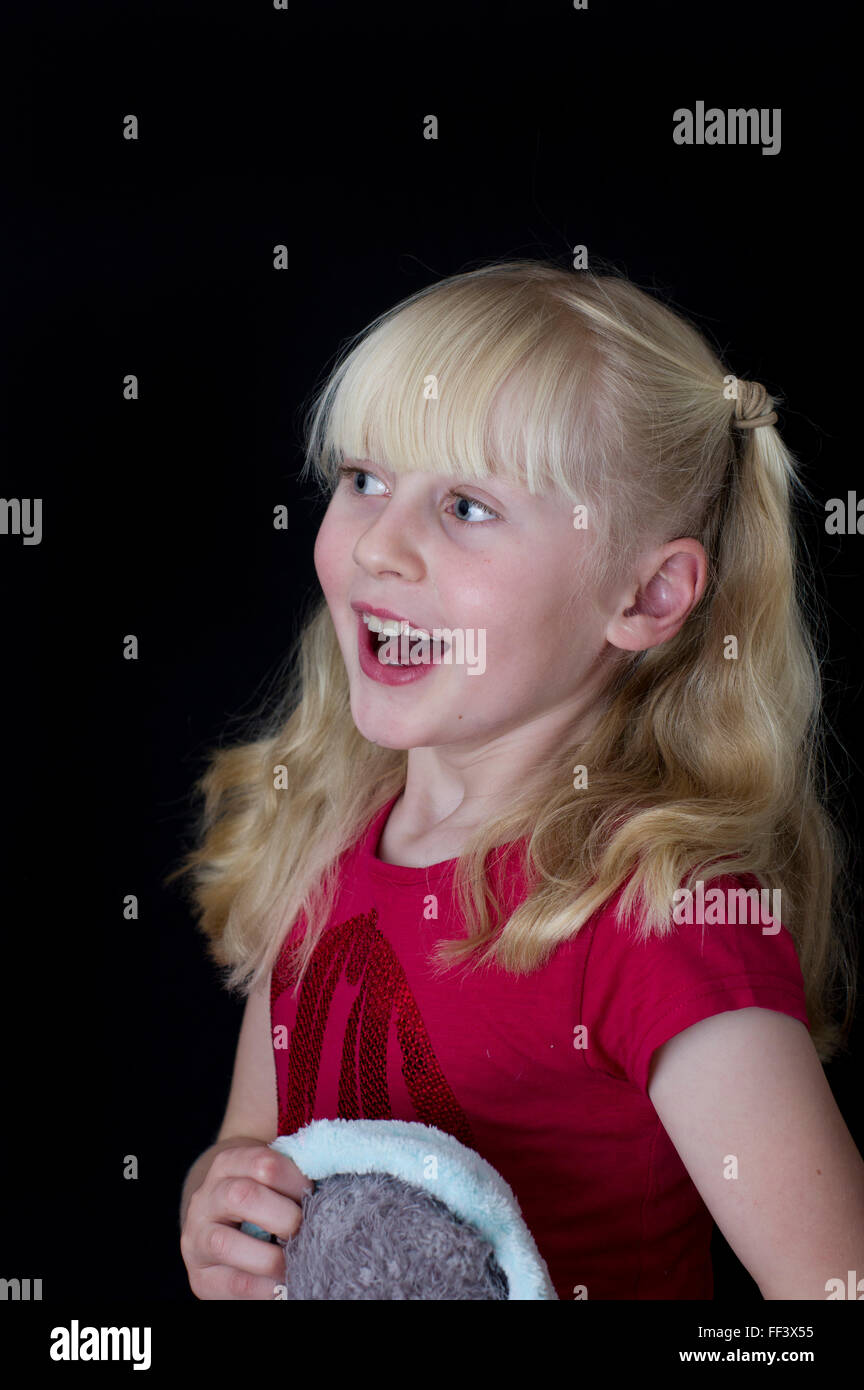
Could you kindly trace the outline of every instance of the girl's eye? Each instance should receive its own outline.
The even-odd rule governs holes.
[[[483,519],[489,518],[498,519],[498,514],[484,503],[467,495],[452,491],[450,495],[454,498],[457,503],[465,503],[469,507],[478,508],[484,515]],[[355,466],[341,465],[338,470],[340,479],[353,479],[358,476],[362,479],[370,478],[380,482],[375,475],[368,471]],[[477,519],[462,515],[454,511],[453,514],[458,521],[468,524]],[[358,495],[368,495],[363,492],[358,492],[352,487],[351,491]]]
[[[357,477],[364,479],[372,478],[375,479],[375,475],[368,471],[357,467],[353,467],[346,465],[341,465],[338,470],[340,479],[353,479]],[[361,492],[357,495],[367,495]],[[351,490],[356,491],[352,486]],[[381,481],[377,478],[376,481]]]
[[[465,502],[469,507],[474,507],[478,508],[485,514],[485,518],[489,518],[494,519],[498,518],[498,514],[485,504],[477,500],[463,494],[457,493],[451,493],[457,502]],[[469,517],[461,516],[454,512],[457,520],[465,522],[469,522]]]

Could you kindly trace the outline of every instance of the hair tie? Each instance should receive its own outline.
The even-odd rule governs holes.
[[[739,379],[736,382],[736,392],[733,424],[740,429],[752,429],[760,426],[775,424],[778,418],[777,412],[763,413],[768,399],[767,390],[761,383]]]

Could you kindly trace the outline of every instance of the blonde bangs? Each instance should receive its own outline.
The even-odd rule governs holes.
[[[421,471],[477,481],[496,475],[525,487],[534,494],[555,492],[576,502],[587,494],[590,475],[590,427],[592,345],[587,331],[558,303],[529,308],[517,285],[510,296],[502,296],[500,284],[477,275],[469,281],[460,276],[421,292],[381,317],[346,351],[308,415],[305,473],[314,472],[330,492],[337,483],[339,466],[348,458],[382,464],[395,473]]]

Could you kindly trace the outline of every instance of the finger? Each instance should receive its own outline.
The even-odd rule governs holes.
[[[302,1221],[302,1209],[299,1203],[270,1189],[246,1175],[222,1179],[211,1189],[206,1214],[209,1220],[228,1226],[247,1220],[278,1237],[289,1239],[295,1235]],[[267,1249],[267,1242],[244,1234],[243,1238]]]
[[[198,1248],[195,1253],[194,1262],[200,1270],[225,1266],[256,1276],[264,1276],[276,1279],[283,1276],[285,1271],[285,1258],[283,1248],[274,1244],[244,1233],[235,1227],[213,1222],[202,1231]]]
[[[223,1266],[208,1269],[206,1279],[206,1299],[211,1300],[245,1300],[274,1301],[285,1282],[283,1269],[281,1278],[269,1278],[257,1276],[242,1270]]]
[[[210,1170],[216,1179],[246,1176],[253,1178],[259,1183],[299,1202],[304,1192],[314,1190],[314,1184],[289,1157],[265,1146],[239,1146],[222,1150],[214,1157]]]

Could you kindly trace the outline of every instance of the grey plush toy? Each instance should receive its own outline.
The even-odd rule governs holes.
[[[548,1270],[523,1219],[514,1192],[492,1165],[447,1133],[419,1123],[388,1120],[320,1120],[269,1146],[288,1155],[316,1186],[302,1198],[303,1221],[296,1236],[285,1243],[285,1284],[275,1295],[288,1300],[454,1300],[557,1299]],[[268,1239],[262,1229],[244,1221],[241,1230]]]

